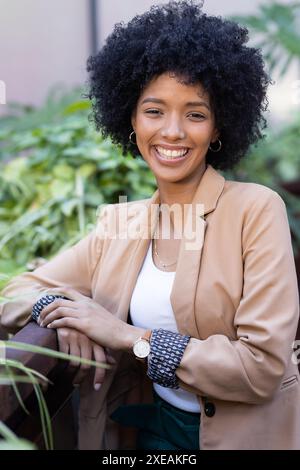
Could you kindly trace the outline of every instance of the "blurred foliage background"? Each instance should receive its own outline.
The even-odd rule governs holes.
[[[88,102],[80,99],[82,91],[78,90],[62,97],[60,90],[55,91],[42,109],[17,109],[18,115],[2,119],[0,135],[0,272],[7,274],[22,271],[26,265],[29,269],[39,262],[38,257],[47,258],[77,241],[87,233],[95,222],[97,208],[104,203],[118,202],[119,195],[125,195],[131,200],[150,196],[155,187],[155,180],[142,159],[134,159],[130,155],[123,157],[119,148],[111,143],[108,139],[104,140],[89,122],[90,106]]]
[[[40,263],[40,258],[49,258],[59,251],[74,243],[85,235],[95,223],[97,207],[104,203],[118,202],[119,195],[125,195],[131,200],[149,197],[156,187],[154,178],[141,158],[134,159],[129,155],[123,158],[119,148],[96,132],[89,120],[90,104],[82,98],[82,90],[74,90],[68,93],[57,89],[51,92],[44,106],[38,109],[16,105],[11,106],[9,115],[0,119],[0,274],[0,287],[4,285],[10,277],[26,269],[32,269]],[[284,189],[284,183],[300,176],[299,144],[300,140],[300,115],[298,106],[289,124],[279,130],[270,128],[266,131],[266,138],[250,150],[249,155],[234,170],[224,174],[227,178],[264,184],[279,192],[285,201],[292,231],[295,254],[300,250],[300,199]],[[238,21],[249,27],[251,37],[257,38],[257,45],[263,48],[267,65],[271,74],[277,70],[281,78],[295,60],[300,66],[300,3],[285,5],[273,1],[260,9],[256,16],[236,17]]]

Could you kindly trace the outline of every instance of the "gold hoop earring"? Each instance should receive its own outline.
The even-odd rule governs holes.
[[[132,135],[135,134],[135,131],[132,131],[129,136],[129,140],[132,144],[137,145],[135,140],[135,143],[132,139]]]
[[[222,147],[222,143],[220,139],[218,139],[219,147],[216,149],[211,148],[211,145],[209,145],[209,150],[215,153],[219,152],[220,151]]]

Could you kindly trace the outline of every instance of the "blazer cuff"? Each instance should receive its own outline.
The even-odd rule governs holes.
[[[177,377],[175,373],[180,363],[188,343],[191,337],[187,335],[183,335],[162,329],[153,329],[150,342],[150,353],[148,359],[148,366],[147,375],[152,381],[164,387],[178,389],[179,386]]]
[[[36,322],[37,322],[41,312],[42,312],[43,308],[51,303],[58,298],[69,300],[67,297],[60,295],[46,295],[42,297],[33,305],[33,306],[31,314],[31,318]]]

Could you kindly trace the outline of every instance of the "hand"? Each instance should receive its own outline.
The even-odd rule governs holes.
[[[63,294],[71,300],[57,299],[55,301],[43,308],[39,318],[39,322],[40,326],[52,328],[60,328],[65,327],[75,329],[87,336],[101,346],[114,350],[131,350],[133,344],[136,339],[144,334],[146,330],[129,325],[113,315],[98,303],[70,288],[63,288]],[[51,293],[58,294],[61,288],[51,289]]]
[[[93,359],[98,362],[106,362],[110,364],[115,364],[115,359],[103,348],[92,341],[85,335],[71,328],[59,328],[57,331],[59,347],[59,350],[67,354],[73,355],[90,360]],[[75,361],[70,361],[70,367],[78,367],[80,364],[80,368],[73,381],[74,385],[81,383],[90,369],[91,365],[81,364]],[[100,387],[104,380],[106,369],[97,367],[95,368],[94,385],[95,390],[99,390]]]

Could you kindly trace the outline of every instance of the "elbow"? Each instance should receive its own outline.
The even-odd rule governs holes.
[[[24,327],[31,319],[31,313],[25,312],[21,309],[19,310],[17,307],[13,308],[13,304],[7,305],[9,304],[3,304],[0,310],[0,325],[7,333],[14,334]]]
[[[284,376],[285,368],[281,363],[280,367],[278,363],[276,368],[271,368],[260,373],[255,374],[250,383],[248,388],[249,396],[247,402],[251,404],[263,404],[267,403],[271,401],[278,390]]]
[[[11,324],[10,322],[6,322],[5,320],[1,319],[0,325],[6,333],[14,335],[15,334],[24,326],[19,326],[15,324]]]
[[[242,379],[244,394],[244,401],[250,404],[264,404],[271,401],[278,390],[285,374],[287,367],[289,354],[288,347],[274,349],[274,347],[264,348],[255,347],[248,344],[247,347],[240,340],[237,344],[243,372]]]
[[[246,400],[247,403],[252,404],[257,404],[257,405],[261,404],[265,404],[272,401],[273,398],[277,390],[278,386],[277,384],[276,387],[271,387],[271,386],[253,390],[250,393],[249,399]]]

